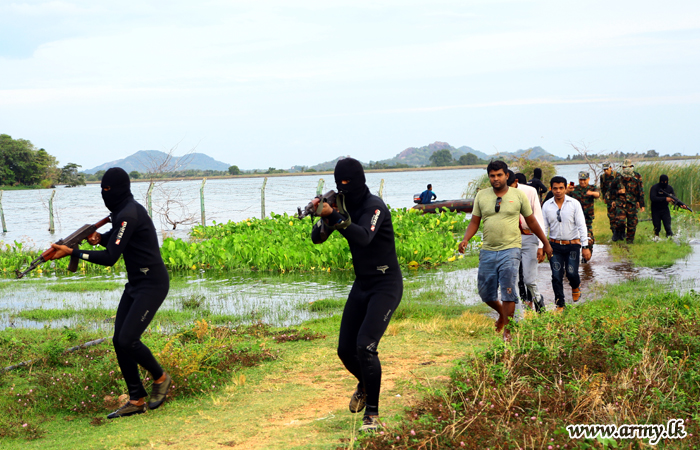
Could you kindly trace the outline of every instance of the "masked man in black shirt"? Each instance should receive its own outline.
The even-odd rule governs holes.
[[[111,212],[112,229],[104,234],[94,233],[87,240],[94,245],[101,244],[107,249],[103,251],[88,251],[74,250],[66,246],[53,244],[56,251],[53,260],[67,256],[106,266],[113,266],[122,254],[129,278],[118,307],[114,327],[113,342],[117,359],[128,389],[130,401],[106,417],[110,419],[144,413],[148,409],[158,408],[165,400],[171,381],[170,375],[164,372],[149,349],[141,342],[140,338],[164,300],[169,290],[169,276],[161,257],[155,227],[145,208],[134,200],[130,190],[129,175],[122,168],[109,168],[101,180],[102,195],[105,205]],[[148,406],[145,401],[147,394],[140,378],[139,364],[150,372],[154,381]]]
[[[667,238],[673,236],[671,225],[671,216],[668,205],[673,202],[672,198],[665,194],[675,195],[674,189],[668,184],[669,180],[668,175],[662,174],[660,177],[660,182],[651,187],[650,194],[652,220],[655,236],[658,237],[661,227],[661,223],[663,223]]]
[[[333,231],[337,230],[348,242],[352,256],[356,278],[345,306],[340,326],[338,354],[345,367],[357,378],[358,384],[349,404],[350,412],[357,413],[366,407],[361,431],[375,431],[378,426],[378,405],[381,381],[381,367],[377,350],[379,342],[389,323],[390,319],[400,302],[403,290],[403,281],[396,253],[393,227],[390,212],[381,198],[371,194],[365,183],[364,171],[360,162],[350,157],[337,162],[334,173],[338,191],[337,210],[327,204],[323,205],[322,218],[314,225],[311,235],[313,243],[323,243]]]

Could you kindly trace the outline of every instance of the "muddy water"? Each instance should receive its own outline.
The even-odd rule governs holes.
[[[690,241],[693,251],[688,257],[669,267],[657,268],[636,267],[628,261],[614,261],[610,252],[610,245],[596,245],[591,262],[580,264],[579,274],[581,278],[582,303],[595,284],[604,284],[617,283],[636,278],[652,278],[664,283],[673,282],[674,289],[685,290],[700,287],[700,239],[694,239]],[[415,274],[414,276],[425,280],[436,277],[443,289],[451,293],[454,300],[467,305],[474,305],[481,302],[477,289],[477,277],[478,269],[474,269],[455,271],[443,271],[432,274]],[[548,308],[552,307],[554,296],[551,280],[551,270],[548,263],[544,262],[538,266],[537,284]],[[571,302],[571,290],[566,280],[564,284],[567,304]]]

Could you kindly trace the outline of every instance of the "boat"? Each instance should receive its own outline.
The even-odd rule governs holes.
[[[422,210],[425,213],[436,213],[438,209],[445,210],[468,213],[472,213],[474,202],[474,198],[468,199],[446,200],[433,202],[428,204],[416,204],[412,209]]]

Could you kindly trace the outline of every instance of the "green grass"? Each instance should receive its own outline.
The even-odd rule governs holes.
[[[532,448],[621,448],[643,448],[647,444],[639,440],[621,440],[606,447],[594,440],[570,440],[564,426],[571,424],[665,424],[669,418],[683,419],[689,436],[681,440],[665,440],[658,448],[678,449],[695,448],[700,444],[700,414],[696,411],[700,391],[700,293],[674,293],[670,287],[653,280],[636,280],[631,282],[602,287],[598,300],[566,309],[566,313],[537,315],[514,326],[512,342],[492,341],[486,350],[463,360],[454,369],[448,389],[439,389],[407,409],[400,422],[392,425],[384,435],[375,435],[361,441],[361,448],[381,449],[400,448],[483,448],[502,449],[523,448],[525,443],[536,443]]]
[[[109,291],[124,288],[124,282],[106,281],[84,280],[79,281],[66,282],[47,284],[46,289],[53,292],[76,292],[99,291]]]
[[[658,241],[651,240],[654,235],[652,222],[648,220],[650,216],[649,211],[638,213],[639,220],[635,235],[635,240],[633,244],[627,244],[620,241],[612,244],[606,205],[601,201],[596,201],[595,206],[595,218],[593,227],[596,244],[611,244],[611,253],[616,260],[629,260],[633,265],[641,267],[665,267],[673,264],[680,259],[687,257],[692,251],[692,247],[687,243],[688,238],[693,236],[700,231],[700,216],[682,211],[672,211],[672,223],[679,239],[662,239]]]
[[[48,321],[78,317],[86,321],[103,321],[114,316],[115,311],[97,308],[88,308],[84,309],[41,309],[23,310],[11,316],[36,321]]]
[[[326,298],[303,304],[298,305],[298,308],[312,312],[330,312],[335,313],[340,311],[344,308],[347,298]]]

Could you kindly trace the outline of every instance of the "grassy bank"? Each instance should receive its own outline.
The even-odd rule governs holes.
[[[0,367],[33,358],[35,364],[0,375],[0,409],[4,412],[0,421],[2,448],[42,449],[171,448],[330,448],[347,445],[354,436],[358,417],[345,412],[354,385],[335,355],[341,299],[329,298],[306,307],[330,313],[328,317],[307,322],[291,329],[241,325],[219,327],[204,321],[171,334],[147,332],[144,339],[164,365],[176,376],[174,398],[161,410],[123,420],[105,422],[104,415],[116,406],[124,388],[109,343],[67,354],[62,349],[103,335],[83,327],[67,330],[7,330],[0,332]],[[388,416],[397,413],[447,378],[454,361],[492,339],[493,320],[466,307],[452,304],[448,293],[439,288],[424,290],[420,282],[408,282],[404,301],[397,310],[380,347],[384,368],[383,401]]]
[[[511,344],[493,342],[486,351],[466,358],[457,365],[445,390],[427,397],[407,410],[402,420],[387,427],[384,433],[362,440],[362,448],[380,449],[401,448],[489,448],[493,449],[614,448],[644,448],[649,440],[571,440],[565,426],[572,424],[666,424],[669,419],[683,419],[688,436],[681,440],[664,439],[658,448],[696,448],[700,443],[700,419],[697,402],[700,390],[700,296],[693,292],[681,296],[652,281],[636,281],[607,287],[601,299],[568,309],[564,315],[544,314],[522,322],[515,330]]]
[[[355,384],[335,356],[340,299],[328,299],[315,307],[335,314],[289,329],[276,329],[260,325],[222,328],[203,322],[168,335],[147,332],[145,340],[176,375],[175,398],[158,411],[115,421],[102,420],[124,390],[109,344],[64,355],[61,349],[100,335],[86,330],[7,330],[0,333],[2,365],[35,357],[38,363],[0,376],[2,420],[2,448],[42,449],[193,448],[299,449],[376,448],[488,448],[611,448],[597,441],[570,440],[563,427],[572,423],[663,423],[672,418],[685,419],[686,431],[694,435],[681,441],[663,443],[658,448],[690,448],[699,444],[697,407],[700,340],[700,298],[694,293],[679,295],[657,282],[641,280],[597,289],[598,300],[568,309],[564,315],[545,314],[523,321],[514,331],[513,343],[506,345],[492,333],[493,321],[478,310],[450,305],[448,293],[408,286],[411,294],[391,322],[380,348],[384,371],[381,407],[385,433],[356,441],[360,417],[347,412],[347,402]],[[629,448],[640,448],[645,444],[637,442]]]

